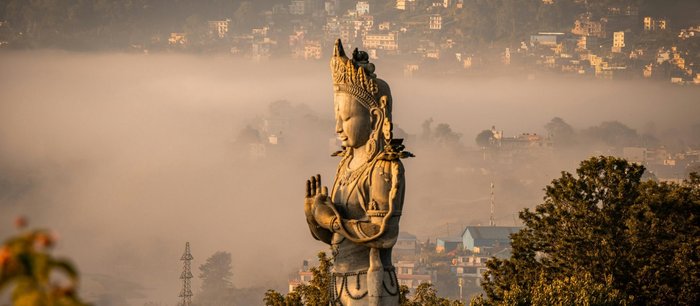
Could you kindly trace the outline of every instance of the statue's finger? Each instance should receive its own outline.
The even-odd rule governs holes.
[[[307,179],[306,186],[306,197],[310,197],[311,195],[311,182],[308,180]]]
[[[311,194],[312,196],[316,194],[317,183],[316,178],[315,176],[312,176],[310,180],[311,180]]]
[[[325,187],[322,187],[322,192],[321,192],[324,196],[328,196],[328,190],[327,186],[323,186]]]
[[[322,188],[321,178],[320,174],[318,174],[316,175],[317,181],[316,192],[317,194],[321,194],[322,192],[321,188]]]

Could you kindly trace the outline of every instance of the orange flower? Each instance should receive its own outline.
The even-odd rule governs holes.
[[[0,249],[0,266],[4,266],[9,260],[11,256],[9,249],[5,246]]]
[[[39,233],[35,236],[34,240],[35,246],[38,248],[48,248],[52,247],[54,243],[54,239],[48,234],[44,233]]]

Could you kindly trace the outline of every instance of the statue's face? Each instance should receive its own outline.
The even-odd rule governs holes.
[[[366,144],[369,140],[372,129],[372,119],[369,111],[350,94],[342,92],[335,92],[334,99],[336,122],[336,132],[344,147],[358,148]]]

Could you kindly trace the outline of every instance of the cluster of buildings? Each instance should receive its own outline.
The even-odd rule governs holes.
[[[513,55],[507,48],[504,54],[504,63],[510,63],[512,57],[517,57],[521,62],[538,66],[548,70],[568,74],[585,75],[601,79],[631,79],[642,78],[662,80],[677,84],[691,84],[700,85],[700,69],[693,61],[693,51],[677,47],[685,40],[695,39],[700,26],[680,30],[679,35],[674,35],[668,25],[668,19],[649,16],[640,17],[637,10],[629,6],[622,10],[614,7],[609,8],[609,16],[596,19],[589,13],[580,15],[574,22],[569,32],[541,32],[531,35],[528,43],[523,42]],[[668,42],[670,37],[677,37]]]
[[[186,30],[153,34],[149,43],[134,43],[130,47],[147,52],[151,49],[189,50],[225,52],[257,60],[264,60],[271,57],[290,57],[302,60],[318,60],[329,56],[335,40],[340,37],[350,49],[357,47],[367,50],[371,58],[398,58],[407,76],[437,71],[442,74],[473,73],[506,69],[507,73],[521,73],[522,69],[511,69],[525,67],[529,77],[542,70],[551,72],[588,76],[601,79],[639,78],[659,79],[677,84],[700,84],[700,69],[695,62],[699,60],[696,40],[700,40],[700,18],[675,22],[685,26],[673,28],[673,21],[664,16],[644,15],[634,1],[617,1],[600,11],[582,13],[568,21],[568,27],[533,24],[534,20],[525,20],[528,27],[525,33],[516,31],[514,22],[511,35],[520,37],[503,38],[482,28],[478,34],[468,34],[464,20],[468,14],[461,14],[467,7],[463,0],[395,0],[385,3],[374,1],[306,0],[281,0],[275,4],[260,11],[249,12],[255,20],[254,27],[232,17],[202,21],[200,26],[187,25]],[[589,1],[575,0],[578,10],[586,10]],[[540,6],[556,5],[558,0],[541,0]],[[0,32],[7,28],[7,21],[0,20]],[[479,45],[476,41],[492,43]],[[0,40],[0,46],[9,44]]]
[[[416,236],[405,232],[401,232],[394,247],[392,254],[399,284],[407,286],[412,292],[422,283],[428,283],[435,284],[449,282],[458,289],[460,299],[468,298],[465,293],[479,291],[487,260],[493,257],[506,258],[510,257],[510,235],[519,231],[521,227],[487,226],[466,226],[459,237],[440,237],[436,239],[435,243],[419,241]],[[310,282],[313,276],[309,269],[308,261],[304,261],[294,278],[289,281],[289,290],[291,291],[300,284]]]
[[[660,79],[678,84],[700,84],[700,70],[693,61],[695,54],[678,46],[684,41],[699,39],[700,25],[683,29],[676,35],[669,25],[669,20],[660,16],[640,16],[639,9],[632,5],[608,6],[606,16],[595,16],[589,12],[583,13],[573,20],[569,31],[559,32],[544,31],[533,33],[515,46],[506,46],[501,52],[492,50],[475,51],[444,29],[455,22],[454,12],[463,9],[463,0],[434,0],[430,1],[396,0],[391,10],[396,17],[410,14],[410,18],[386,18],[386,7],[378,8],[372,7],[369,1],[357,1],[348,10],[346,2],[342,7],[339,0],[292,0],[285,4],[278,4],[260,14],[265,21],[264,26],[230,34],[230,19],[208,21],[211,38],[227,41],[227,51],[259,60],[278,55],[307,60],[317,60],[330,55],[334,39],[341,38],[350,49],[357,47],[367,50],[371,58],[398,57],[403,61],[405,76],[411,76],[440,62],[449,72],[475,71],[512,66],[527,67],[553,72],[589,76],[602,79],[639,78]],[[171,48],[187,48],[187,33],[172,33],[168,41]],[[282,18],[290,24],[286,29],[278,26]],[[543,0],[544,5],[555,4],[553,0]],[[375,13],[375,9],[383,12],[380,20]]]
[[[625,147],[622,151],[622,156],[629,161],[643,165],[648,169],[648,173],[652,178],[662,182],[670,182],[681,183],[688,178],[688,173],[693,171],[700,172],[700,150],[690,150],[680,153],[674,153],[662,146],[657,148],[639,147]]]
[[[495,126],[490,129],[491,135],[489,139],[489,143],[491,147],[515,150],[521,149],[542,148],[548,148],[552,147],[552,141],[550,137],[546,137],[542,135],[538,135],[537,133],[521,133],[520,135],[512,136],[505,136],[503,130],[497,130]]]
[[[692,53],[688,50],[681,51],[675,43],[662,43],[663,38],[672,36],[667,19],[648,16],[640,18],[638,10],[631,6],[625,8],[609,7],[609,16],[596,19],[589,13],[582,14],[575,21],[569,33],[542,32],[531,35],[529,45],[523,43],[516,53],[522,57],[535,59],[535,64],[558,72],[592,76],[603,79],[626,78],[651,78],[662,79],[677,84],[700,84],[700,70],[688,60]],[[693,38],[700,27],[681,30],[678,36],[680,40]],[[506,49],[506,56],[509,60],[511,56]]]

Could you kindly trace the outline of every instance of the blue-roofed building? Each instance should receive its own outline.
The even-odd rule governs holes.
[[[467,226],[462,234],[462,239],[463,245],[466,250],[476,251],[482,248],[501,246],[509,246],[511,241],[510,235],[519,231],[522,227],[485,226],[484,226]]]
[[[462,237],[443,237],[441,238],[437,238],[436,243],[436,252],[440,253],[443,252],[447,253],[459,248],[463,242],[463,241]]]

